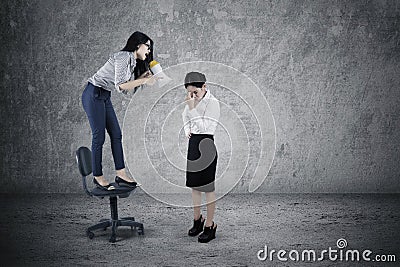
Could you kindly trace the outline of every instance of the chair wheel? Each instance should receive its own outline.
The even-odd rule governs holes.
[[[89,231],[87,231],[87,235],[89,239],[93,239],[94,235],[95,236],[93,232]]]

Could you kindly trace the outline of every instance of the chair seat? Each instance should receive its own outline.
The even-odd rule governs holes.
[[[135,190],[137,188],[123,187],[117,185],[119,184],[114,183],[110,183],[111,185],[115,187],[115,188],[116,189],[107,191],[96,187],[89,191],[95,196],[101,197],[116,196],[120,198],[125,198],[129,196],[131,192]]]

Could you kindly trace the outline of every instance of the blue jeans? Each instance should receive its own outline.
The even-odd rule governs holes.
[[[108,133],[111,141],[111,148],[115,166],[115,170],[125,169],[122,145],[122,133],[110,98],[111,92],[100,87],[97,87],[90,83],[88,83],[82,95],[82,101],[83,107],[88,117],[92,133],[92,168],[94,176],[103,176],[102,167],[102,150],[105,139],[105,129]]]

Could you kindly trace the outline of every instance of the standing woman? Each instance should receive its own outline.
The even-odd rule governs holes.
[[[122,144],[122,133],[110,98],[112,91],[127,93],[139,86],[144,84],[151,78],[151,74],[149,70],[149,63],[153,58],[153,41],[146,35],[140,32],[134,32],[129,38],[125,46],[122,50],[111,55],[107,62],[88,80],[88,83],[82,94],[82,101],[83,107],[88,117],[92,133],[92,168],[94,177],[93,181],[96,186],[104,190],[113,190],[115,188],[109,184],[103,176],[102,165],[102,150],[105,139],[105,129],[108,133],[111,141],[111,148],[116,171],[115,181],[119,186],[136,187],[137,183],[126,174]]]
[[[194,226],[188,231],[189,236],[195,236],[203,232],[198,238],[198,242],[205,243],[215,238],[217,225],[213,223],[216,199],[215,194],[215,177],[217,162],[217,152],[214,143],[214,135],[220,115],[220,108],[218,100],[214,97],[206,87],[206,78],[204,74],[197,72],[189,72],[185,78],[185,87],[187,91],[186,101],[186,105],[182,115],[184,123],[185,134],[189,139],[187,159],[186,185],[192,189],[192,197],[194,208]],[[200,211],[202,192],[205,192],[207,205],[207,220],[203,218]],[[204,222],[205,226],[203,231]]]

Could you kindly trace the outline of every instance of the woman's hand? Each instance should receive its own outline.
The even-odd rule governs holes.
[[[155,80],[151,74],[147,74],[147,77],[140,78],[134,79],[136,80],[129,81],[120,85],[119,86],[120,90],[129,91],[133,90],[135,88],[144,84],[147,84],[152,85],[156,82],[152,80]]]
[[[189,110],[192,110],[195,106],[195,101],[193,93],[189,92],[188,92],[185,99],[186,103],[188,106]]]
[[[146,84],[152,86],[154,85],[157,79],[154,78],[152,74],[148,75],[147,77],[141,78],[139,79],[143,81],[143,84]]]
[[[150,70],[149,70],[145,72],[138,77],[138,79],[145,78],[153,77],[152,76],[152,74]]]
[[[189,132],[186,137],[189,139],[191,138],[191,132]]]
[[[152,80],[153,75],[152,74],[150,70],[149,70],[145,72],[138,77],[137,80],[139,80],[143,83],[141,84],[146,84],[153,85],[155,83],[154,79]]]
[[[157,81],[163,78],[164,77],[158,76],[160,75],[154,76],[149,70],[141,75],[138,79],[144,79],[143,82],[143,84],[147,84],[151,86],[153,86],[156,82]]]

